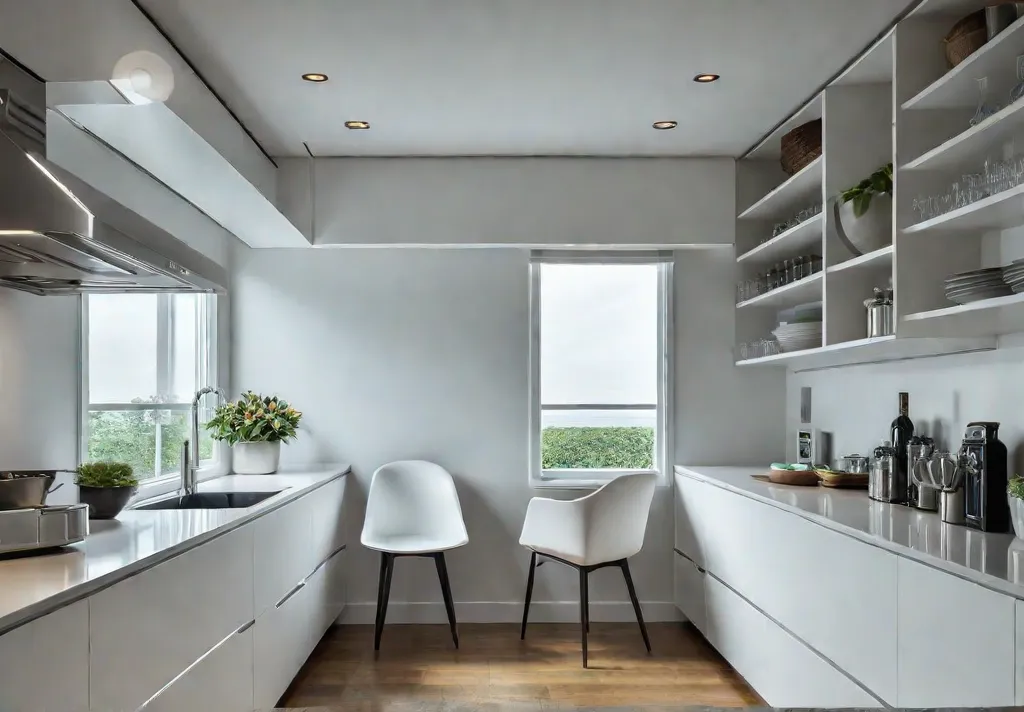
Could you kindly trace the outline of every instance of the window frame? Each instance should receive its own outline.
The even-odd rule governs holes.
[[[530,256],[529,273],[529,479],[531,487],[538,489],[595,489],[624,474],[653,473],[659,475],[659,485],[666,485],[672,465],[669,459],[673,449],[673,360],[672,337],[674,329],[673,298],[674,259],[672,251],[534,251]],[[541,402],[541,269],[544,264],[581,264],[604,265],[647,264],[658,266],[658,358],[656,418],[654,458],[654,467],[650,469],[569,469],[545,470],[542,466],[541,438],[543,413],[544,409],[573,410],[629,410],[650,409],[650,404],[577,404],[546,407]]]
[[[88,461],[89,429],[89,413],[95,411],[149,411],[184,412],[187,420],[192,402],[144,403],[105,403],[93,404],[89,402],[89,294],[82,294],[81,298],[79,324],[79,348],[81,368],[79,383],[78,463]],[[205,306],[197,313],[196,334],[197,344],[205,343],[205,358],[201,358],[196,365],[196,384],[218,386],[218,354],[217,299],[215,294],[201,293]],[[165,393],[173,376],[175,365],[173,340],[169,337],[173,332],[173,311],[170,300],[179,293],[157,293],[157,390]],[[136,500],[149,498],[174,491],[180,487],[181,475],[178,471],[160,475],[141,481]],[[223,475],[224,453],[215,443],[212,459],[201,460],[197,479],[202,481]],[[157,428],[156,452],[161,453],[160,428]]]

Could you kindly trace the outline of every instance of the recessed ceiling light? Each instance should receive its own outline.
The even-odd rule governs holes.
[[[346,121],[344,124],[347,129],[356,130],[366,130],[370,129],[370,123],[367,121],[355,120],[357,121]]]
[[[317,83],[322,83],[328,81],[329,78],[328,75],[321,73],[307,73],[302,75],[302,79],[306,81]]]
[[[677,127],[677,121],[668,120],[670,121],[658,121],[653,123],[653,128],[657,130],[668,130],[673,129]]]
[[[716,74],[699,74],[694,77],[693,81],[699,83],[712,83],[717,81],[720,79],[720,75]]]

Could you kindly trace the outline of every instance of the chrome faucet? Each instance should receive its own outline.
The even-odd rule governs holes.
[[[191,405],[191,448],[189,439],[184,440],[182,447],[181,460],[181,485],[182,493],[187,496],[198,492],[198,473],[200,462],[200,457],[198,448],[199,434],[199,406],[203,396],[212,393],[217,394],[222,402],[226,402],[228,398],[226,393],[223,389],[206,386],[197,391]]]

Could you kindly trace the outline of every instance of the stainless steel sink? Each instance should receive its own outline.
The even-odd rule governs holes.
[[[223,509],[248,508],[280,493],[276,492],[236,492],[220,493],[216,492],[198,493],[190,495],[166,498],[155,502],[142,504],[133,508],[140,510]]]

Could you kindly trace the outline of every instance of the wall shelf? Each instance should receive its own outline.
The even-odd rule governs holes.
[[[904,228],[903,233],[908,234],[928,232],[983,231],[1008,229],[1024,224],[1024,184],[1023,184],[920,223]]]
[[[1024,293],[1007,296],[913,314],[904,317],[904,321],[921,324],[927,323],[934,332],[949,336],[994,336],[1024,331]]]
[[[984,156],[985,148],[1014,138],[1024,132],[1024,101],[1018,101],[1005,108],[985,121],[952,138],[901,167],[907,171],[947,169],[973,159],[976,163],[980,156]]]
[[[902,105],[903,110],[926,110],[974,107],[978,100],[977,80],[1015,69],[1017,55],[1021,53],[1022,38],[1024,38],[1024,18],[1021,18],[954,68]]]
[[[742,302],[737,305],[737,309],[756,307],[768,307],[778,309],[783,309],[801,304],[819,301],[822,299],[822,292],[823,272],[817,273]]]
[[[996,347],[993,339],[972,339],[898,338],[893,335],[855,340],[801,351],[781,354],[754,359],[736,361],[737,367],[772,366],[784,367],[797,371],[863,364],[924,358],[955,353],[964,353],[991,350]]]
[[[820,250],[822,237],[823,221],[823,215],[819,214],[799,224],[763,243],[736,258],[738,263],[749,262],[755,264],[767,264],[796,255],[801,254],[801,250],[816,248]]]
[[[818,158],[745,210],[738,216],[740,220],[761,220],[784,219],[815,202],[820,202],[822,194],[822,184],[823,156]]]
[[[827,273],[832,274],[853,270],[871,268],[879,268],[888,266],[891,269],[894,250],[894,246],[891,244],[882,248],[848,260],[828,268]]]

